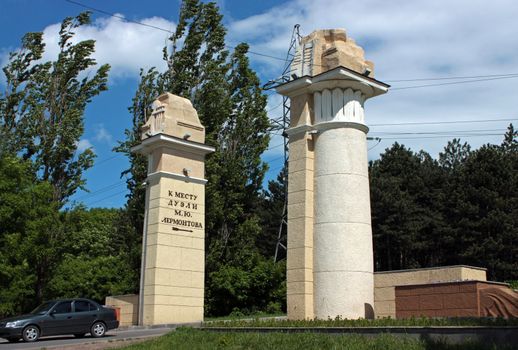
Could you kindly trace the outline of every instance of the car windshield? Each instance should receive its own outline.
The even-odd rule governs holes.
[[[30,313],[33,314],[43,314],[49,311],[55,303],[56,302],[45,302],[36,308]]]

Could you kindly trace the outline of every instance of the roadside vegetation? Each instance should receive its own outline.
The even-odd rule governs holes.
[[[248,320],[248,321],[261,319],[266,318],[271,318],[286,317],[286,313],[278,312],[274,313],[260,312],[256,312],[248,314],[245,314],[239,311],[233,311],[230,315],[226,316],[221,316],[205,317],[204,320],[206,322],[227,321],[236,320]]]
[[[294,334],[280,333],[225,333],[183,328],[181,328],[164,336],[145,342],[124,348],[124,350],[153,350],[186,349],[190,350],[215,349],[274,349],[278,350],[287,349],[336,349],[359,350],[425,350],[429,349],[440,350],[494,350],[498,349],[507,350],[515,349],[512,346],[500,346],[486,345],[474,342],[468,342],[457,345],[452,345],[442,341],[436,341],[424,339],[414,339],[403,337],[397,337],[387,334],[383,334],[373,337],[368,337],[357,335],[348,335],[301,333]]]
[[[334,319],[324,320],[286,320],[259,318],[245,320],[241,319],[217,320],[209,322],[205,322],[203,326],[208,328],[213,327],[444,327],[448,326],[463,327],[468,327],[472,326],[479,327],[502,327],[511,326],[518,327],[518,319],[514,318],[509,319],[499,318],[415,318],[402,319],[384,318],[371,320],[365,319],[351,320],[338,317]]]

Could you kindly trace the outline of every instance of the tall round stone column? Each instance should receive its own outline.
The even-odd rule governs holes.
[[[353,319],[374,317],[373,257],[366,135],[368,131],[364,116],[364,103],[367,99],[386,93],[388,85],[345,67],[340,66],[313,76],[304,76],[277,87],[277,91],[291,99],[291,126],[286,132],[290,141],[289,173],[288,178],[288,221],[287,284],[288,318],[297,319],[340,317]]]
[[[364,123],[363,103],[366,97],[358,90],[337,87],[333,89],[325,89],[314,93],[314,149],[315,155],[314,178],[315,191],[314,200],[314,299],[315,318],[323,318],[340,316],[344,318],[373,317],[373,258],[368,168],[366,136],[368,129]]]

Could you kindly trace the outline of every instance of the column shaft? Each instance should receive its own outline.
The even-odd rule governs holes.
[[[339,316],[346,318],[371,318],[373,314],[373,256],[366,140],[364,131],[349,127],[319,130],[315,143],[315,173],[314,178],[315,188],[314,237],[314,271],[315,317],[324,319]]]

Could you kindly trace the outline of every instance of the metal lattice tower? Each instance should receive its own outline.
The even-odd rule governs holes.
[[[289,152],[289,144],[286,131],[290,125],[290,99],[283,95],[282,100],[283,113],[281,118],[271,120],[276,125],[272,125],[272,131],[277,130],[282,131],[283,141],[284,164],[283,168],[284,172],[284,176],[283,180],[284,184],[284,198],[283,209],[281,219],[279,226],[276,245],[274,258],[274,262],[277,262],[280,249],[287,250],[287,208],[288,196],[287,189],[288,175],[287,171]],[[273,88],[294,78],[293,74],[291,74],[292,63],[297,59],[297,50],[300,45],[301,36],[299,31],[300,25],[296,24],[293,29],[289,47],[286,57],[284,69],[280,78],[270,81],[263,86],[265,90],[273,89]]]

